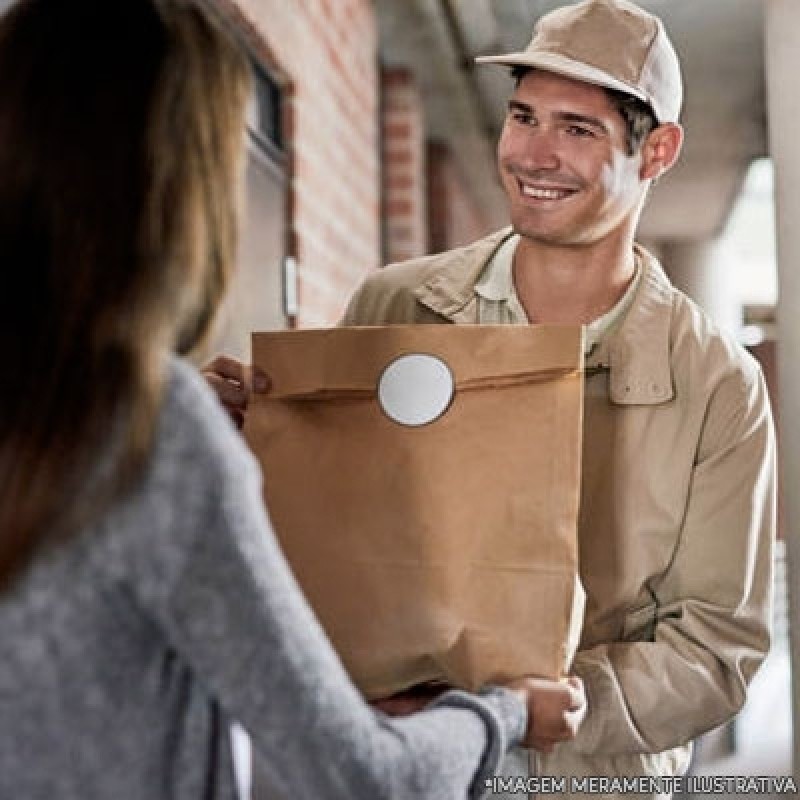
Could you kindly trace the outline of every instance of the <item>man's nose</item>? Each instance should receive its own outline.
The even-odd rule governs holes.
[[[531,128],[520,143],[520,165],[528,169],[558,169],[561,165],[556,133],[540,128]]]

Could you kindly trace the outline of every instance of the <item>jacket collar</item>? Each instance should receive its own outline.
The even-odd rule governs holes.
[[[478,303],[474,287],[487,263],[503,243],[514,234],[511,227],[507,227],[465,247],[450,251],[442,256],[442,264],[429,279],[414,290],[414,295],[422,304],[451,321],[460,324],[478,324]]]
[[[669,340],[674,290],[657,260],[641,246],[634,245],[641,261],[643,274],[631,307],[617,329],[596,347],[587,359],[587,370],[606,369],[610,370],[609,395],[612,403],[628,405],[652,405],[670,401],[674,397]],[[514,232],[508,227],[466,246],[444,255],[442,264],[428,280],[414,290],[415,297],[425,306],[454,323],[475,325],[478,321],[478,304],[474,287],[487,263],[497,250]]]
[[[608,367],[610,371],[609,394],[611,401],[617,404],[651,405],[669,402],[674,396],[670,350],[670,331],[674,290],[657,260],[641,246],[634,245],[643,270],[641,281],[628,312],[617,329],[596,347],[587,361],[587,367]]]

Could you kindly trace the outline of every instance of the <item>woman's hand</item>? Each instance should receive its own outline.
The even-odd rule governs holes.
[[[508,684],[508,688],[518,691],[524,698],[528,708],[528,727],[523,746],[532,748],[544,753],[550,753],[556,744],[574,739],[588,712],[585,690],[581,679],[576,676],[571,676],[563,680],[558,681],[529,677],[516,680]]]

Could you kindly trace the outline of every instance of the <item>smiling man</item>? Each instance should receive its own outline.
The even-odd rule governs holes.
[[[512,227],[457,250],[388,267],[370,276],[352,298],[343,322],[352,325],[415,323],[501,324],[576,323],[586,325],[586,397],[580,540],[581,574],[587,593],[586,619],[574,670],[584,681],[589,699],[588,713],[574,740],[555,744],[543,736],[540,749],[507,765],[508,773],[568,776],[567,793],[581,776],[667,779],[687,769],[692,738],[730,718],[743,705],[747,684],[768,651],[774,521],[774,441],[767,395],[760,369],[744,350],[723,335],[693,302],[673,288],[657,260],[633,239],[651,183],[672,167],[680,152],[683,134],[678,121],[683,94],[678,60],[660,21],[627,0],[589,0],[554,11],[541,19],[526,51],[478,59],[511,67],[516,81],[498,147],[499,171],[509,204]],[[646,783],[654,796],[670,794],[670,781]],[[611,781],[606,796],[615,796],[623,783]]]

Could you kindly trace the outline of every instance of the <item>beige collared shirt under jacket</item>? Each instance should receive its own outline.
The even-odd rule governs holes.
[[[586,681],[590,711],[576,739],[537,759],[540,774],[574,776],[672,776],[688,767],[689,741],[730,718],[743,705],[747,685],[769,649],[775,501],[774,433],[766,388],[758,363],[737,344],[724,336],[692,301],[672,287],[657,260],[637,245],[641,273],[625,314],[593,348],[586,365],[584,442],[579,537],[581,576],[588,597],[583,635],[573,670]],[[372,273],[353,297],[342,322],[351,325],[431,323],[478,324],[482,299],[475,289],[490,260],[513,233],[508,228],[460,249],[399,264]]]
[[[475,285],[475,292],[478,298],[478,323],[487,325],[502,324],[530,324],[531,322],[518,297],[513,280],[513,259],[519,239],[518,235],[514,234],[504,241],[489,260]],[[641,274],[640,259],[637,258],[634,277],[623,295],[611,309],[585,326],[584,346],[586,355],[590,354],[594,348],[621,320],[631,305]]]

